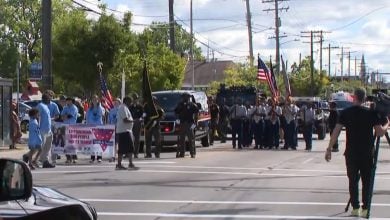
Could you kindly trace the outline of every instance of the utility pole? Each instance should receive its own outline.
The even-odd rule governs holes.
[[[314,94],[314,68],[313,51],[313,32],[312,30],[310,34],[311,42],[311,58],[310,62],[311,74],[311,89],[310,87],[311,96],[315,95]]]
[[[53,85],[52,68],[52,46],[51,42],[52,14],[52,0],[43,0],[41,1],[42,7],[42,77],[43,85],[44,89],[52,89]]]
[[[314,37],[319,37],[314,35],[315,34],[323,32],[321,31],[309,31],[311,32],[305,31],[300,32],[305,34],[310,33],[310,36],[300,36],[303,37],[310,37],[310,42],[302,42],[305,43],[310,43],[310,60],[311,78],[311,85],[310,92],[312,97],[314,94],[314,63],[313,52],[314,54],[313,48],[313,44],[316,43],[320,43],[320,41],[318,41],[314,42]]]
[[[248,37],[249,43],[248,41],[249,47],[249,60],[250,66],[253,66],[254,57],[253,56],[253,49],[252,34],[251,17],[250,7],[249,0],[245,0],[246,2],[246,6],[247,12],[246,16],[247,20],[248,32]]]
[[[328,75],[330,78],[331,74],[331,49],[336,49],[340,47],[331,47],[330,43],[329,45],[328,43],[328,48],[324,48],[324,49],[328,49]]]
[[[174,13],[173,8],[174,4],[174,0],[169,0],[169,23],[170,31],[169,29],[170,39],[170,49],[173,51],[171,52],[175,52],[175,28]]]
[[[345,80],[344,79],[344,69],[343,71],[344,65],[344,55],[349,55],[349,52],[344,52],[344,49],[349,49],[349,47],[346,47],[342,46],[341,49],[341,54],[337,54],[341,56],[340,60],[341,64],[341,81]],[[350,71],[351,70],[348,70],[348,75]],[[348,69],[350,65],[348,63]]]
[[[192,79],[192,88],[194,91],[195,87],[195,81],[194,64],[193,46],[194,39],[193,41],[193,4],[192,0],[190,0],[190,38],[191,36],[190,45],[191,43],[190,48],[191,63]]]
[[[322,52],[323,46],[322,48],[323,38],[323,32],[321,29],[320,34],[320,65],[319,72],[321,75],[322,71]]]
[[[285,7],[279,8],[278,3],[284,1],[289,1],[287,0],[263,0],[263,3],[274,3],[274,9],[266,9],[262,11],[275,11],[275,34],[276,46],[275,44],[276,52],[276,75],[279,75],[280,71],[280,46],[279,39],[280,41],[279,33],[279,29],[281,25],[281,20],[279,16],[279,10],[281,11],[285,10],[287,13],[287,11],[289,8],[290,7],[284,8]]]

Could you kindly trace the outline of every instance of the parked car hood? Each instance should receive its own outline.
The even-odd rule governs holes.
[[[8,218],[26,216],[26,212],[30,214],[54,208],[69,205],[73,205],[77,204],[81,205],[89,216],[91,220],[97,220],[97,214],[95,208],[89,204],[64,194],[54,189],[47,187],[34,186],[33,191],[31,197],[27,200],[10,201],[4,202],[0,202],[0,217],[10,217]],[[24,211],[21,207],[22,206],[26,211]]]

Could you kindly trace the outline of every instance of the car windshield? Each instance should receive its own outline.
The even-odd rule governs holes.
[[[158,102],[163,109],[167,112],[171,112],[174,111],[174,110],[181,99],[181,94],[179,93],[161,93],[157,94],[153,94],[158,100]]]

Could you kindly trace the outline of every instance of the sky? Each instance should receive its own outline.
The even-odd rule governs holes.
[[[279,0],[280,32],[280,52],[289,67],[294,62],[299,63],[300,53],[302,58],[310,55],[310,31],[323,31],[322,69],[328,70],[330,63],[331,71],[331,75],[352,75],[359,74],[362,55],[364,55],[365,62],[369,72],[390,73],[390,15],[390,0]],[[248,62],[249,50],[245,0],[192,0],[193,8],[193,30],[197,46],[200,46],[205,57],[214,58],[218,60],[231,60],[237,62]],[[75,0],[90,7],[95,7],[99,3],[103,3],[119,18],[123,17],[123,12],[128,11],[133,12],[133,30],[139,32],[149,25],[154,21],[169,22],[168,0]],[[252,37],[254,56],[260,55],[263,60],[275,59],[275,10],[266,10],[275,8],[274,0],[270,3],[263,0],[249,0],[252,22]],[[174,13],[176,22],[182,25],[186,30],[190,31],[190,0],[174,0]],[[320,43],[313,43],[315,67],[319,69],[320,59]],[[383,81],[390,82],[390,74],[382,74]],[[328,58],[329,52],[329,44],[332,49],[330,62]],[[319,42],[320,37],[314,37],[314,41]]]

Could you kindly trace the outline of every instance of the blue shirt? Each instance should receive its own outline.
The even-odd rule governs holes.
[[[38,104],[37,107],[38,110],[40,115],[40,121],[39,126],[41,134],[42,133],[51,133],[51,122],[50,111],[47,105],[41,102],[41,103]]]
[[[117,119],[118,107],[115,107],[109,111],[108,119],[108,123],[111,124],[115,124],[117,123]]]
[[[86,119],[86,124],[97,125],[102,125],[103,123],[103,115],[104,111],[102,107],[99,105],[95,107],[90,107],[87,112]]]
[[[61,115],[64,115],[71,116],[69,119],[69,117],[63,121],[66,124],[76,124],[77,119],[78,111],[77,107],[73,104],[69,105],[71,106],[66,105],[63,109],[61,113]]]
[[[29,121],[29,131],[28,146],[31,147],[42,146],[42,139],[40,134],[39,125],[37,119],[33,118],[32,117]]]
[[[51,101],[50,102],[48,105],[48,106],[50,113],[50,117],[53,118],[60,115],[60,112],[57,104]]]

